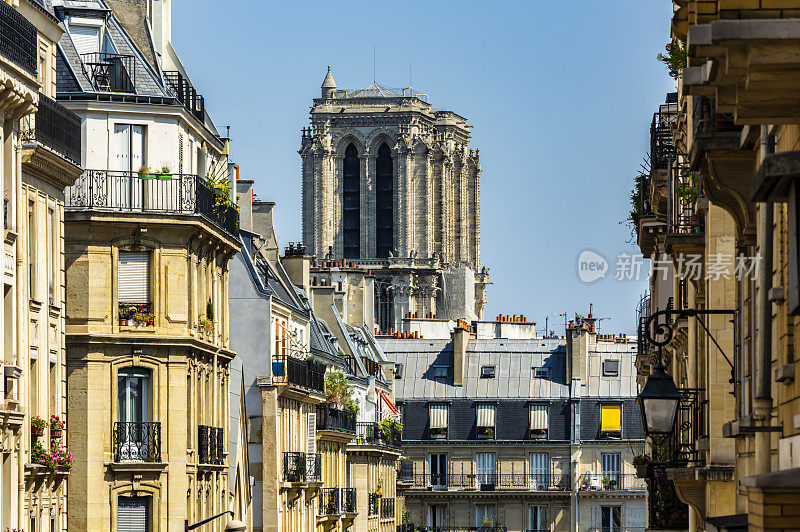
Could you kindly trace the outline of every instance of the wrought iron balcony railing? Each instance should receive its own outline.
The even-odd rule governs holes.
[[[368,516],[374,516],[379,514],[380,508],[380,502],[381,496],[371,492],[368,496]]]
[[[728,132],[736,132],[741,131],[742,127],[735,124],[733,114],[727,113],[716,113],[715,99],[704,96],[695,96],[693,108],[693,132],[695,136],[713,135],[717,133]]]
[[[38,97],[39,103],[35,114],[25,116],[21,121],[20,128],[20,135],[23,143],[35,143],[45,147],[76,165],[81,165],[81,121],[80,117],[57,102],[40,92]]]
[[[328,516],[340,514],[341,513],[340,489],[335,487],[331,488],[323,488],[320,490],[319,509],[319,516]]]
[[[579,482],[579,491],[639,491],[647,489],[644,479],[639,478],[634,474],[609,472],[595,474],[593,473],[586,473],[581,476]]]
[[[320,455],[297,452],[283,452],[284,468],[284,480],[287,482],[315,482],[320,480],[321,476],[321,462]]]
[[[526,491],[571,491],[570,474],[534,474],[512,473],[453,473],[449,474],[427,473],[416,473],[411,476],[412,487],[416,489],[466,491],[472,490],[481,491],[503,490]]]
[[[203,464],[221,465],[224,463],[223,440],[223,429],[218,427],[198,425],[198,463]]]
[[[201,122],[204,120],[204,100],[203,96],[199,94],[187,78],[177,71],[164,71],[164,77],[169,86],[175,91],[177,100]]]
[[[696,210],[697,200],[703,195],[702,182],[698,171],[692,171],[684,155],[679,155],[671,167],[669,217],[670,232],[681,234],[702,234],[704,230],[704,219]]]
[[[221,200],[208,184],[204,178],[190,174],[148,174],[129,171],[99,170],[85,170],[72,187],[67,187],[65,191],[65,208],[72,210],[79,210],[133,212],[167,214],[197,214],[205,218],[234,237],[238,236],[238,212],[235,207]]]
[[[673,140],[672,131],[677,119],[677,95],[674,96],[674,102],[672,95],[668,95],[666,103],[661,105],[658,112],[654,113],[651,124],[650,141],[651,139],[650,161],[651,169],[656,170],[668,169],[669,161],[675,158],[675,145]]]
[[[317,430],[331,430],[352,433],[356,433],[356,417],[354,413],[348,410],[343,410],[330,403],[325,403],[316,406]]]
[[[402,460],[398,462],[397,473],[397,481],[408,482],[413,480],[414,471],[412,462],[408,460]]]
[[[161,462],[161,437],[160,422],[115,422],[113,431],[114,455],[116,462]]]
[[[273,372],[272,377],[273,383],[280,384],[289,384],[321,392],[324,392],[324,384],[325,364],[311,360],[295,358],[291,356],[279,355],[273,357]]]
[[[32,75],[37,76],[37,28],[21,14],[6,2],[0,2],[0,53],[8,59]]]
[[[370,375],[377,378],[383,378],[383,373],[382,375],[380,364],[377,362],[365,357],[361,357],[362,361],[367,372]]]
[[[358,422],[356,425],[356,440],[351,444],[360,445],[375,445],[399,448],[401,444],[401,431],[394,427],[383,425],[379,423],[363,422]]]
[[[395,517],[395,498],[380,498],[380,517],[384,519],[393,518]]]
[[[342,488],[341,491],[342,492],[341,497],[342,511],[345,513],[357,513],[357,492],[356,488]]]
[[[88,76],[96,91],[103,92],[135,92],[136,68],[136,60],[134,56],[100,52],[81,54],[81,58],[85,67]]]

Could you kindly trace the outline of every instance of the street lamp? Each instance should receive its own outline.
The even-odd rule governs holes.
[[[225,511],[221,513],[191,525],[189,523],[187,519],[185,522],[185,529],[187,532],[198,528],[224,515],[231,514],[232,519],[236,514],[232,511]],[[247,528],[245,524],[239,520],[233,519],[228,522],[224,532],[244,532]]]
[[[653,371],[647,380],[644,387],[637,397],[637,402],[640,407],[644,427],[646,435],[666,435],[672,432],[675,421],[678,405],[682,397],[671,376],[665,372],[666,366],[660,361],[653,366]]]

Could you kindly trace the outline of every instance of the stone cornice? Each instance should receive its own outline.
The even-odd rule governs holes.
[[[22,163],[27,171],[33,175],[45,181],[58,189],[63,189],[68,186],[72,186],[77,178],[82,174],[82,169],[74,164],[68,161],[61,156],[37,143],[32,147],[25,147],[31,145],[23,145],[22,156]]]

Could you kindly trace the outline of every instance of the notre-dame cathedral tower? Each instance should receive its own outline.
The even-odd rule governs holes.
[[[375,279],[375,321],[379,330],[400,329],[402,317],[408,313],[450,319],[482,319],[487,272],[480,262],[479,180],[481,170],[478,152],[469,148],[470,134],[466,119],[451,111],[437,110],[430,105],[427,95],[416,93],[412,88],[391,90],[375,83],[360,90],[349,91],[338,88],[329,69],[321,88],[321,97],[314,99],[310,112],[311,127],[303,130],[300,154],[302,158],[302,232],[307,252],[329,262],[345,259],[353,268],[368,268]]]

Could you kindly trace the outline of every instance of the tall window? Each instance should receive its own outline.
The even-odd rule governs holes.
[[[343,254],[344,258],[353,259],[359,258],[360,250],[360,163],[356,147],[351,143],[346,149],[343,164],[343,195],[342,200]]]
[[[547,506],[543,505],[533,505],[529,507],[528,528],[528,532],[549,532],[549,525],[547,513]]]
[[[493,527],[495,524],[495,506],[492,504],[476,504],[476,527]]]
[[[431,439],[446,439],[447,435],[448,418],[449,408],[447,404],[435,403],[429,405],[429,435]]]
[[[530,453],[529,458],[529,463],[530,485],[532,490],[546,490],[550,483],[550,462],[548,453]]]
[[[147,305],[150,301],[150,291],[149,282],[150,278],[149,265],[149,252],[139,252],[119,251],[118,282],[117,288],[120,307],[124,305]]]
[[[394,318],[393,314],[394,304],[394,289],[390,279],[378,279],[374,282],[375,298],[375,302],[377,321],[378,326],[381,332],[386,333],[394,326]]]
[[[138,179],[133,178],[135,174],[145,163],[144,126],[127,124],[114,124],[113,148],[114,156],[114,172],[110,174],[107,185],[109,189],[112,205],[122,208],[141,208],[144,194],[143,187],[145,183]]]
[[[150,497],[126,497],[120,496],[118,499],[118,521],[117,530],[120,532],[149,532],[151,529],[149,525],[149,515]]]
[[[601,532],[621,532],[621,506],[601,506]]]
[[[428,526],[434,529],[447,526],[447,506],[443,504],[430,504],[428,507]]]
[[[48,292],[49,302],[54,305],[55,301],[55,293],[56,273],[54,270],[55,240],[54,229],[55,231],[54,210],[52,207],[48,207],[47,212],[46,226],[47,264]]]
[[[488,489],[496,484],[496,458],[495,453],[476,453],[476,465],[478,488],[481,489]]]
[[[119,447],[118,451],[119,461],[146,461],[149,454],[151,442],[147,439],[148,433],[144,425],[149,421],[149,387],[150,373],[148,369],[129,367],[120,370],[118,374],[118,416],[117,435]]]
[[[602,481],[606,489],[620,489],[621,475],[620,453],[601,453],[601,467]]]
[[[430,483],[433,488],[445,488],[447,485],[447,455],[444,453],[436,453],[429,456]]]
[[[376,255],[380,258],[388,257],[393,249],[393,184],[393,166],[390,147],[386,144],[382,144],[379,149],[376,164]]]
[[[28,206],[28,236],[27,240],[29,271],[29,299],[37,299],[36,282],[37,273],[36,246],[35,206],[35,201],[29,201]]]

